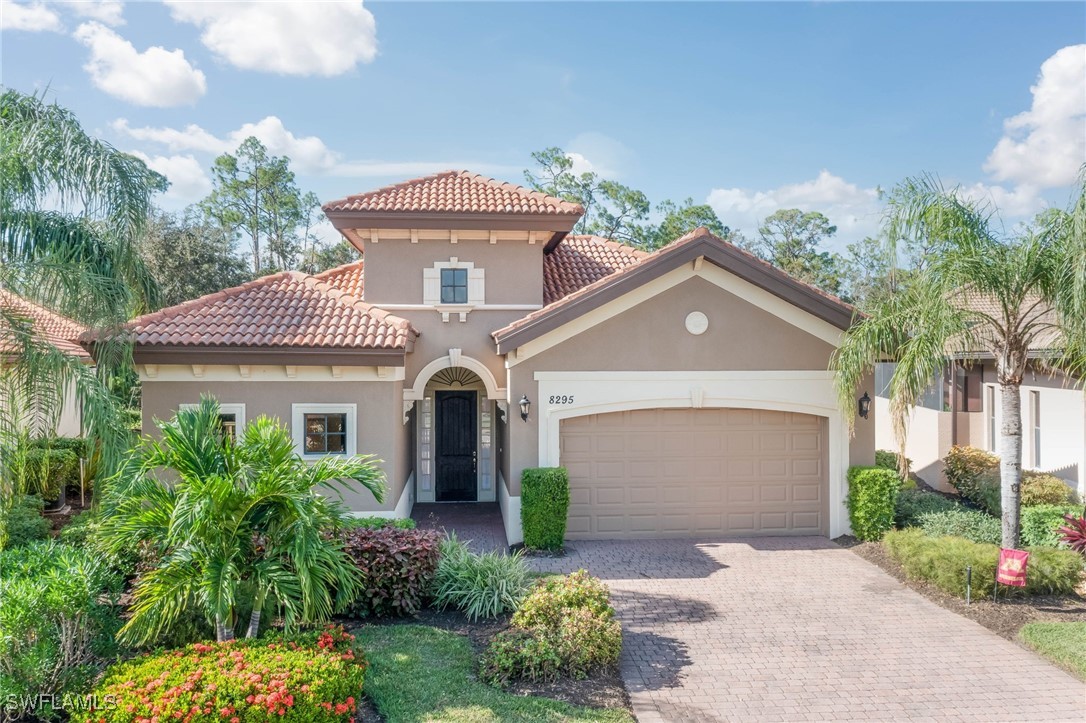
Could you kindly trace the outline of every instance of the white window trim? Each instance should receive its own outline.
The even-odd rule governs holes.
[[[475,268],[474,262],[460,260],[456,257],[452,257],[447,261],[437,261],[432,267],[423,269],[423,303],[427,306],[432,306],[446,313],[469,311],[476,306],[485,305],[485,270],[481,268]],[[442,269],[467,269],[468,283],[468,292],[467,303],[461,304],[441,304],[441,273]]]
[[[239,435],[243,432],[246,424],[246,405],[243,403],[219,403],[220,414],[234,414],[236,434]],[[199,408],[200,404],[187,403],[183,403],[179,405],[179,410],[190,410]]]
[[[350,457],[356,454],[356,444],[358,436],[357,421],[357,404],[296,403],[291,405],[292,427],[292,436],[296,451],[304,460],[316,460],[327,455],[323,453],[306,453],[305,448],[305,434],[304,415],[309,414],[346,414],[347,433],[345,439],[346,456]]]

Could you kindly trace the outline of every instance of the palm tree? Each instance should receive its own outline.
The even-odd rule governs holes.
[[[1041,338],[1058,338],[1063,352],[1035,362],[1081,375],[1086,367],[1086,242],[1082,241],[1086,218],[1086,180],[1071,211],[1044,214],[1030,230],[1003,234],[993,209],[965,198],[955,189],[946,189],[933,177],[904,180],[889,197],[886,228],[890,258],[897,259],[897,242],[922,240],[937,249],[925,266],[874,306],[846,334],[832,361],[841,408],[852,415],[853,392],[878,361],[897,362],[889,386],[890,411],[896,436],[903,449],[909,415],[916,402],[952,357],[971,358],[984,351],[993,356],[1001,395],[1000,463],[1003,546],[1018,546],[1022,449],[1020,388],[1031,350]]]
[[[205,397],[197,408],[178,412],[173,420],[160,424],[161,441],[145,437],[112,484],[103,503],[103,551],[115,553],[139,541],[150,541],[163,552],[160,564],[136,582],[131,617],[119,633],[123,640],[140,644],[151,642],[176,622],[185,610],[195,605],[215,627],[217,641],[233,639],[242,608],[251,610],[246,635],[257,636],[263,611],[271,604],[281,609],[286,625],[325,620],[352,600],[360,586],[360,573],[342,547],[325,533],[343,525],[348,514],[339,502],[315,492],[319,488],[349,490],[356,482],[382,501],[385,488],[383,474],[372,456],[325,457],[311,464],[298,457],[287,429],[265,416],[250,422],[236,441],[223,434],[217,401]],[[172,481],[165,482],[155,477],[157,470],[166,469]]]
[[[70,110],[9,89],[0,94],[0,289],[6,289],[93,327],[114,326],[155,303],[155,286],[136,252],[135,241],[150,212],[152,195],[166,187],[165,179],[136,158],[86,134]],[[47,386],[59,393],[34,397],[37,413],[46,419],[56,415],[65,391],[74,385],[88,436],[99,440],[106,467],[118,461],[129,443],[122,417],[108,387],[108,379],[129,363],[128,345],[121,340],[98,345],[96,368],[87,367],[74,358],[56,352],[10,310],[0,305],[0,344],[7,350],[4,367],[5,387],[28,392]],[[7,483],[0,491],[0,504],[5,502],[13,491]],[[0,469],[0,478],[10,480],[13,476]]]

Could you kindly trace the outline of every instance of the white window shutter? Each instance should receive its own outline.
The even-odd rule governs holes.
[[[470,268],[468,271],[468,303],[472,305],[480,305],[485,303],[485,273],[484,269],[478,268]]]
[[[423,304],[438,304],[440,301],[440,270],[436,268],[423,268]]]

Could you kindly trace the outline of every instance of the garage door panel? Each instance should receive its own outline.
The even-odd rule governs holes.
[[[561,463],[570,470],[571,494],[568,533],[572,539],[731,534],[825,534],[828,518],[822,419],[808,415],[764,410],[702,409],[642,409],[574,418],[561,422]]]

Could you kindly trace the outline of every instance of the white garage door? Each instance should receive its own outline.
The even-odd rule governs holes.
[[[571,418],[561,421],[561,464],[570,470],[571,499],[567,537],[571,539],[590,539],[735,535],[826,534],[828,526],[828,494],[825,440],[822,417],[765,410],[727,409],[647,409]]]

